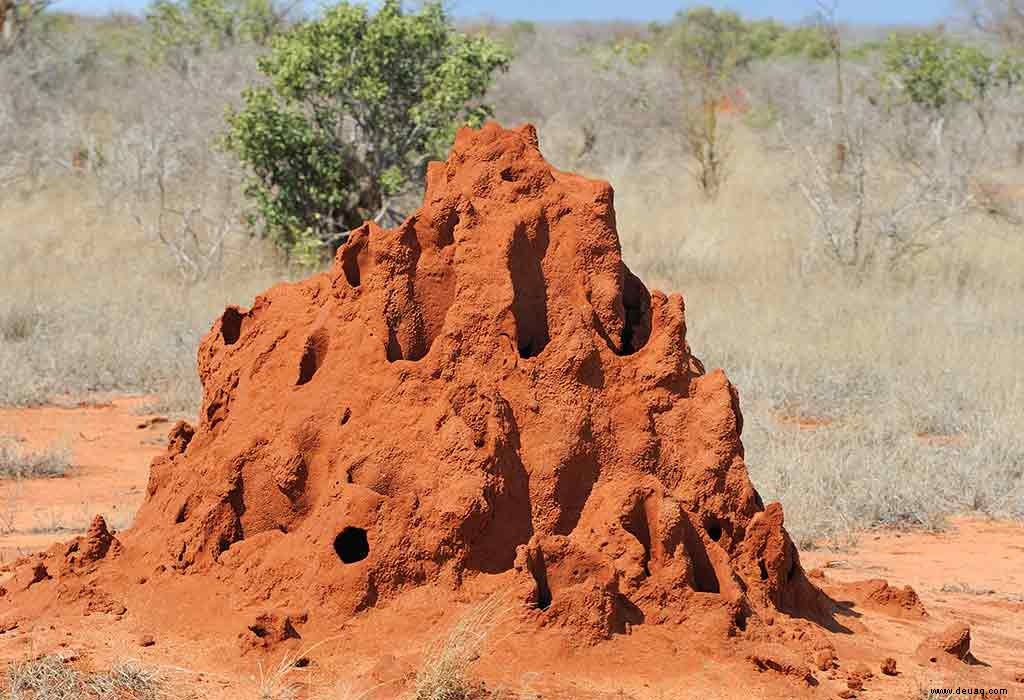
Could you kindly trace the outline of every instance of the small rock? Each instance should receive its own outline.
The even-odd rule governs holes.
[[[138,642],[139,646],[144,647],[151,647],[155,645],[155,640],[153,636],[149,634],[144,634],[139,637]]]
[[[796,655],[784,648],[773,645],[759,649],[747,657],[757,670],[762,672],[771,671],[802,680],[809,685],[814,683],[814,678],[809,668],[801,663],[800,659]]]
[[[169,422],[167,417],[161,416],[154,416],[137,424],[137,429],[145,429],[155,425],[161,424]]]
[[[1024,671],[1020,671],[1022,672],[1017,672],[1014,676],[1014,682],[1024,684]]]
[[[880,666],[880,669],[883,674],[889,676],[893,676],[897,675],[897,670],[896,661],[893,657],[888,657],[883,660]]]
[[[847,700],[851,698],[856,698],[856,692],[850,689],[844,689],[838,693],[838,697]]]
[[[821,671],[826,671],[834,667],[835,663],[835,657],[833,651],[826,649],[817,651],[814,657],[815,667]]]
[[[863,682],[861,678],[856,676],[854,676],[847,679],[847,687],[851,690],[862,690],[864,686]]]

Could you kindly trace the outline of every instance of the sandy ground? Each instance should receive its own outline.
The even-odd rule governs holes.
[[[844,551],[818,549],[801,554],[805,568],[822,570],[825,590],[842,603],[856,581],[884,578],[893,586],[913,586],[929,615],[909,620],[851,599],[844,623],[853,633],[832,635],[841,664],[814,687],[798,686],[774,673],[758,673],[745,658],[706,661],[701,646],[717,644],[685,631],[643,627],[591,650],[575,649],[573,640],[553,634],[533,635],[511,629],[496,634],[474,669],[492,687],[516,698],[773,698],[806,697],[925,698],[929,688],[1006,689],[993,697],[1024,697],[1024,524],[957,518],[941,533],[880,531],[862,534],[854,547]],[[169,422],[139,412],[144,397],[116,397],[103,404],[0,411],[0,433],[34,450],[62,442],[72,449],[73,469],[68,477],[0,484],[0,502],[8,504],[8,526],[0,537],[0,554],[5,561],[83,532],[92,514],[102,512],[117,530],[127,526],[144,493],[150,459],[161,451]],[[0,658],[11,659],[57,651],[75,656],[85,666],[102,667],[126,656],[161,668],[192,697],[257,699],[261,667],[274,660],[228,655],[196,636],[152,628],[152,618],[144,624],[125,616],[94,615],[80,624],[23,626],[0,635]],[[326,688],[350,682],[373,698],[394,698],[418,665],[426,643],[451,624],[430,614],[434,592],[424,590],[374,614],[373,621],[356,619],[307,654],[315,663],[293,677]],[[970,624],[976,666],[931,667],[913,654],[921,639],[956,622]],[[862,688],[847,693],[848,674],[858,667],[873,672]],[[897,676],[883,675],[879,669],[886,656],[897,660]],[[149,605],[159,610],[161,596],[155,591]],[[156,638],[153,646],[139,644],[146,635]],[[345,698],[341,690],[316,697]],[[219,601],[208,601],[213,615]]]
[[[134,513],[143,500],[150,460],[164,449],[168,427],[166,418],[140,412],[147,397],[117,397],[81,405],[49,406],[26,409],[0,408],[0,437],[22,450],[40,451],[55,447],[71,448],[72,470],[68,477],[17,481],[0,480],[0,565],[19,556],[43,549],[53,543],[84,532],[94,514],[103,514],[112,529],[122,529],[130,525]]]

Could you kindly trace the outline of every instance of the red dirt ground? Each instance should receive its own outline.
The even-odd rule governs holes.
[[[0,533],[0,565],[9,563],[20,556],[43,549],[53,543],[85,531],[95,513],[103,514],[112,528],[121,529],[130,523],[145,494],[144,466],[165,449],[168,424],[162,417],[139,413],[148,400],[144,397],[111,397],[82,405],[50,406],[27,409],[0,408],[0,439],[6,439],[22,451],[43,451],[57,446],[70,448],[72,453],[72,472],[69,478],[28,480],[19,482],[0,480],[0,506],[3,510],[4,531]]]

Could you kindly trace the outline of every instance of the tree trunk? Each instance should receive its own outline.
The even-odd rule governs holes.
[[[6,46],[10,44],[13,36],[13,27],[14,23],[13,10],[13,4],[12,0],[0,0],[0,43]]]

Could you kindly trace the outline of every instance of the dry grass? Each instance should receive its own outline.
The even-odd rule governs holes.
[[[8,668],[5,698],[9,700],[159,700],[165,696],[163,690],[164,681],[159,673],[142,667],[131,661],[119,662],[107,672],[86,673],[77,669],[66,659],[58,655],[52,655],[10,664]]]
[[[54,446],[38,451],[27,450],[16,446],[11,446],[0,443],[0,479],[21,479],[62,477],[67,475],[71,468],[71,450],[66,446]]]
[[[300,668],[300,659],[305,658],[305,652],[285,653],[276,666],[264,669],[261,663],[258,666],[257,693],[258,700],[295,700],[306,685],[300,682],[295,678],[295,674]]]
[[[288,274],[259,242],[236,236],[228,253],[226,269],[197,285],[184,284],[159,245],[134,227],[129,217],[105,208],[101,197],[87,180],[60,179],[0,214],[0,235],[5,243],[0,252],[0,269],[5,270],[0,297],[0,405],[28,405],[44,403],[56,396],[106,391],[125,391],[157,394],[153,409],[168,413],[196,411],[198,391],[194,360],[198,341],[228,303],[250,303],[255,294]]]
[[[500,594],[495,594],[470,608],[452,627],[446,636],[438,639],[428,648],[414,682],[413,700],[466,700],[477,697],[483,697],[483,691],[470,677],[468,671],[472,664],[481,654],[495,629],[509,613],[509,603],[507,597]]]

